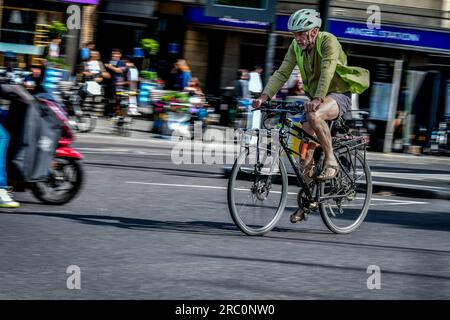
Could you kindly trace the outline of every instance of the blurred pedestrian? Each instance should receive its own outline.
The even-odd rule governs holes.
[[[90,59],[86,62],[84,62],[84,69],[83,74],[85,78],[85,80],[93,80],[99,83],[102,83],[105,79],[109,79],[111,77],[110,75],[106,70],[104,65],[100,59],[100,55],[99,52],[94,50],[90,52]]]
[[[298,66],[295,66],[291,74],[288,79],[279,92],[280,100],[284,100],[288,96],[293,96],[304,95],[305,93],[303,88],[303,84]]]
[[[125,72],[126,76],[125,77],[127,85],[129,91],[128,102],[128,114],[133,115],[139,115],[137,107],[137,95],[139,76],[139,70],[135,65],[133,61],[131,56],[126,56],[124,60],[126,69]]]
[[[236,74],[236,80],[233,81],[234,93],[233,95],[235,100],[251,98],[249,88],[249,80],[248,82],[249,77],[248,70],[244,69],[239,69]]]
[[[113,49],[111,53],[111,57],[108,63],[105,64],[105,67],[110,74],[111,75],[111,79],[114,84],[119,85],[123,84],[125,81],[125,73],[126,67],[125,62],[122,58],[122,54],[120,50],[118,49]]]
[[[25,77],[24,81],[24,85],[27,90],[32,94],[36,94],[41,93],[45,91],[42,85],[43,79],[43,71],[41,66],[37,65],[32,65],[30,68],[31,74]]]
[[[89,60],[90,58],[90,52],[95,50],[95,43],[93,42],[86,42],[79,50],[77,57],[76,67],[77,67],[76,71],[77,75],[78,75],[83,72],[83,63]]]
[[[134,62],[131,56],[126,56],[124,60],[125,64],[125,78],[128,88],[132,91],[136,91],[137,89],[137,84],[139,80],[139,71]]]
[[[262,91],[263,87],[261,76],[263,69],[261,66],[255,66],[254,70],[253,71],[249,73],[249,90],[252,97],[259,97]]]
[[[114,112],[114,108],[117,104],[116,99],[116,92],[122,88],[126,85],[126,81],[125,76],[126,68],[125,61],[122,60],[122,52],[118,49],[113,49],[111,52],[111,57],[109,61],[105,66],[107,70],[111,75],[109,81],[107,81],[105,89],[105,94],[108,101],[105,111],[105,116],[112,116]]]
[[[43,55],[44,59],[53,58],[59,58],[60,56],[60,50],[61,40],[62,42],[61,36],[55,34],[52,38],[51,42],[44,48]]]
[[[186,91],[194,95],[201,96],[203,96],[203,92],[201,88],[199,79],[196,77],[192,77],[188,84],[188,86],[184,88],[184,91]]]
[[[179,59],[175,62],[174,67],[172,71],[172,75],[173,75],[175,79],[174,84],[174,89],[178,91],[182,91],[185,87],[187,87],[191,78],[191,71],[185,59]]]
[[[93,42],[87,42],[80,50],[80,52],[79,57],[81,61],[85,61],[89,60],[90,56],[90,52],[95,50],[95,43]]]
[[[229,108],[229,119],[232,124],[238,119],[244,116],[244,115],[248,110],[245,101],[246,99],[250,99],[251,97],[249,89],[249,80],[248,82],[249,77],[248,70],[244,69],[239,69],[236,73],[236,78],[231,85],[234,87],[233,94]]]

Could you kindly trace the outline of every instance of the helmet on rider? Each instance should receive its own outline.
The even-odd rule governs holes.
[[[294,32],[302,32],[311,30],[315,28],[320,28],[322,24],[322,20],[321,20],[319,12],[313,9],[302,9],[293,13],[290,17],[288,21],[288,27],[289,31]]]

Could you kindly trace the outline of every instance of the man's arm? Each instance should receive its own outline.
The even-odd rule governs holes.
[[[124,69],[125,68],[119,67],[114,67],[113,65],[109,64],[105,64],[105,67],[111,70],[116,73],[123,73]]]
[[[274,96],[281,88],[286,82],[289,78],[296,64],[296,60],[294,51],[293,44],[291,44],[280,67],[270,78],[268,82],[263,91],[262,95],[265,95],[270,98]]]
[[[316,92],[314,94],[314,98],[319,98],[323,101],[328,92],[331,81],[334,76],[336,69],[337,62],[338,62],[341,45],[339,43],[336,37],[333,36],[328,38],[322,43],[321,48],[322,56],[321,69],[319,81]]]

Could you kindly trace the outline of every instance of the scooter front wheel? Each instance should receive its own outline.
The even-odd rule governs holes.
[[[73,199],[77,195],[81,188],[83,182],[84,174],[81,164],[78,160],[67,158],[55,158],[52,162],[49,175],[45,181],[31,183],[31,190],[35,197],[46,204],[57,205],[62,205],[67,203]]]

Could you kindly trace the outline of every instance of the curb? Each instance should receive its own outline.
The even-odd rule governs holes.
[[[433,199],[450,200],[450,191],[446,191],[425,189],[420,189],[408,187],[395,186],[389,185],[380,184],[376,180],[373,184],[373,193],[378,192],[391,192],[397,195],[402,196],[409,197],[426,198]]]

